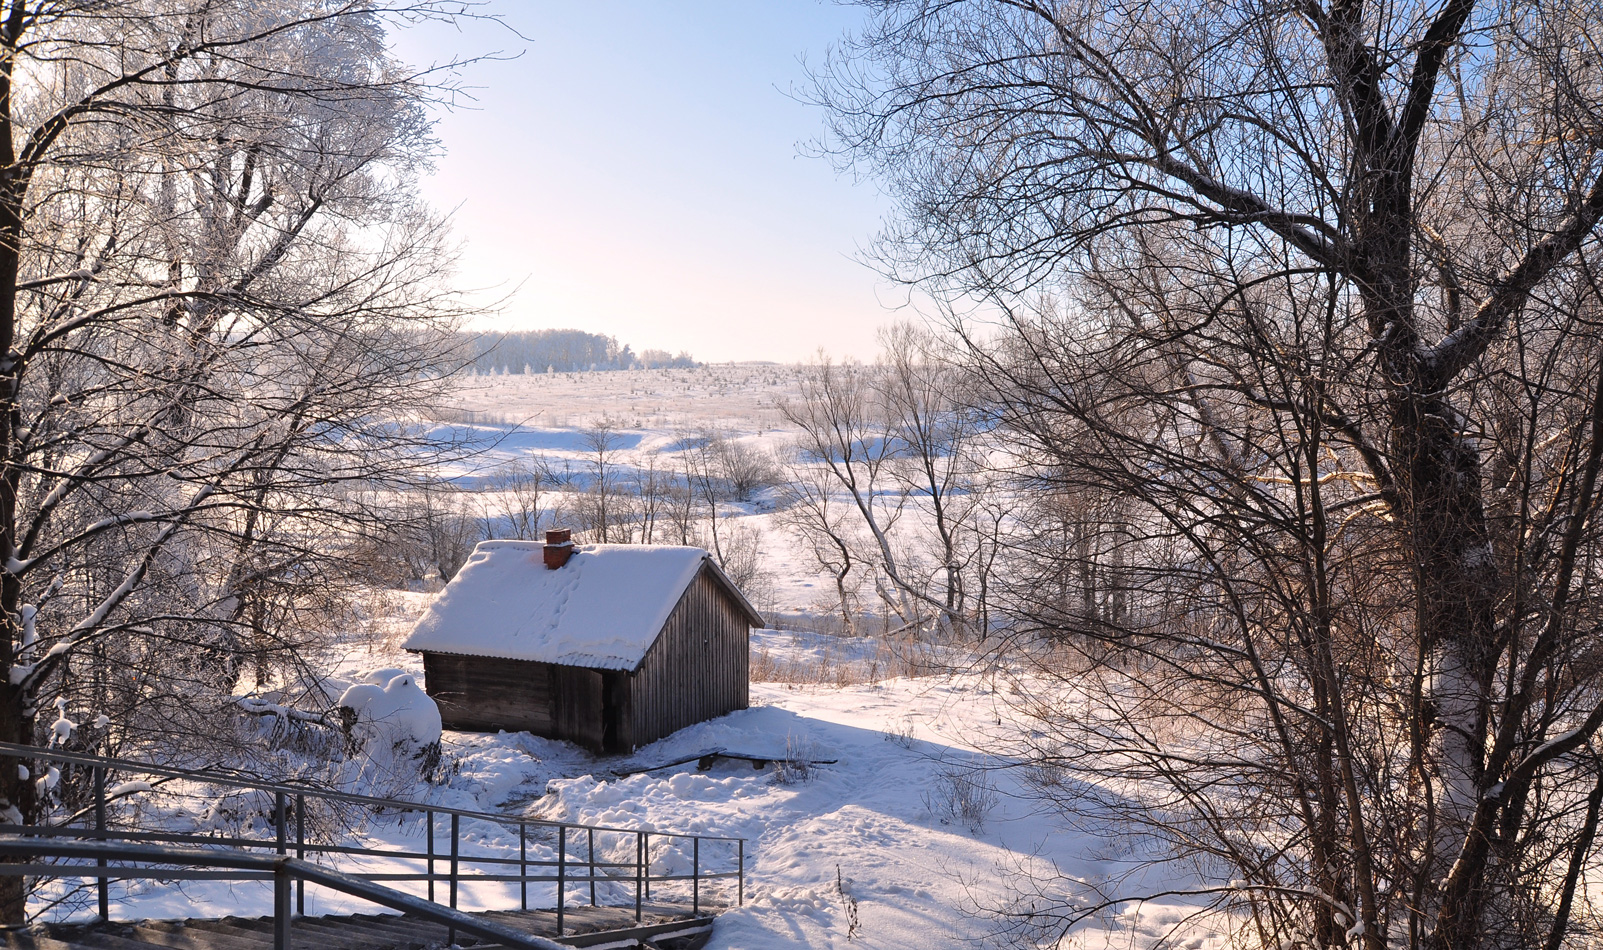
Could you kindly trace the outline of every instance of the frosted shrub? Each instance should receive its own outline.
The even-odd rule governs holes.
[[[810,737],[801,737],[787,736],[785,758],[775,762],[771,780],[774,784],[789,786],[803,784],[812,780],[816,775],[818,755],[816,745]]]
[[[923,800],[930,812],[943,824],[959,823],[974,833],[980,833],[989,814],[999,802],[999,796],[983,770],[975,767],[951,767],[940,770],[932,788],[924,793]]]

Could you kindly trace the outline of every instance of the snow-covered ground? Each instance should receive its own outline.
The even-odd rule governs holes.
[[[927,949],[992,938],[1004,913],[1037,885],[1056,893],[1140,873],[1150,891],[1190,879],[1181,868],[1166,882],[1115,828],[1071,824],[1029,794],[1021,768],[997,754],[1015,729],[1006,677],[963,669],[963,662],[930,664],[886,641],[799,630],[759,630],[752,641],[752,708],[683,730],[626,758],[598,758],[570,745],[517,734],[444,733],[445,779],[437,785],[403,781],[381,792],[435,804],[653,831],[744,837],[747,841],[747,901],[718,918],[713,948],[863,947]],[[692,370],[479,377],[466,381],[458,406],[442,409],[438,422],[493,445],[483,458],[448,473],[469,487],[497,464],[535,457],[581,470],[586,455],[580,431],[605,417],[617,426],[625,461],[655,449],[671,453],[684,433],[708,427],[775,452],[790,439],[776,406],[797,391],[795,367],[750,365]],[[793,627],[832,625],[819,614],[832,586],[776,521],[772,501],[759,499],[726,514],[760,533],[767,592],[761,608]],[[421,675],[420,663],[399,646],[434,594],[376,591],[364,628],[334,639],[324,667],[336,692],[383,669]],[[1185,923],[1184,904],[1125,904],[1073,933],[1063,946],[1138,947],[1182,931],[1181,947],[1206,948],[1223,942],[1203,925]],[[271,899],[265,885],[196,883],[117,890],[124,916],[182,916],[267,911]],[[351,841],[377,847],[423,851],[424,820],[416,813],[369,818],[347,832]],[[717,748],[793,763],[835,762],[778,770],[725,759],[703,773],[695,763],[618,778],[615,773]],[[519,852],[515,828],[472,820],[463,826],[466,853],[513,856]],[[458,899],[464,909],[508,908],[519,901],[515,885],[468,880]],[[656,873],[689,870],[687,850],[664,836],[652,846]],[[308,894],[310,914],[361,906],[316,889]],[[633,860],[633,838],[602,836],[597,848],[619,860]],[[368,860],[349,869],[417,871],[417,864]],[[528,848],[531,860],[554,858],[555,841],[541,839]],[[548,888],[530,895],[532,904],[549,906],[556,895]],[[218,819],[173,812],[170,825]],[[707,863],[732,866],[733,854],[711,853]]]
[[[720,915],[710,946],[717,948],[906,948],[920,950],[987,939],[998,927],[993,912],[1008,910],[1032,877],[1056,890],[1061,874],[1087,883],[1120,877],[1135,868],[1128,846],[1073,830],[1025,793],[1018,770],[988,752],[1011,717],[1005,680],[980,673],[952,673],[854,684],[754,682],[751,708],[691,727],[628,756],[599,758],[568,744],[520,734],[445,733],[446,783],[392,789],[392,793],[438,805],[506,812],[586,824],[747,838],[746,903]],[[272,901],[266,884],[195,883],[114,888],[122,917],[268,913]],[[758,631],[752,645],[778,670],[866,660],[873,644],[804,633]],[[1143,946],[1183,920],[1185,907],[1150,904],[1078,929],[1066,947]],[[349,832],[349,841],[377,848],[424,851],[422,815],[375,816]],[[416,660],[383,639],[360,644],[334,672],[354,680],[374,668],[416,669]],[[612,773],[720,748],[805,766],[755,768],[744,761],[721,760],[704,772],[694,763],[620,778]],[[470,820],[462,825],[464,854],[517,856],[516,829]],[[474,881],[470,864],[458,901],[463,909],[506,909],[519,901],[516,885]],[[659,837],[653,845],[654,873],[689,873],[689,846]],[[372,910],[363,904],[314,888],[308,895],[309,914]],[[338,864],[350,870],[417,872],[418,864],[367,858]],[[603,836],[597,848],[617,860],[632,860],[632,838]],[[708,869],[732,869],[734,854],[703,850]],[[408,596],[389,620],[397,626],[427,598]],[[530,859],[554,859],[554,840],[541,839],[529,847]],[[1203,928],[1180,945],[1202,949],[1219,943]],[[531,888],[531,904],[551,906],[554,888]],[[601,899],[626,904],[633,893],[601,887]],[[727,886],[702,892],[733,903],[733,888]],[[437,847],[444,853],[446,823],[436,822]],[[569,903],[587,902],[587,891],[571,889]],[[577,837],[568,854],[583,853]]]

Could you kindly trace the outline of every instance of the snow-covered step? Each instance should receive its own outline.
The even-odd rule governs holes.
[[[185,922],[173,921],[150,921],[132,926],[128,936],[146,943],[178,950],[271,950],[271,940],[243,932],[232,934],[227,931],[213,931],[187,926]]]
[[[220,918],[77,925],[48,924],[12,931],[0,931],[4,950],[272,950],[272,918]],[[445,946],[449,934],[445,926],[400,915],[368,915],[297,918],[292,925],[292,947],[325,950],[436,950]],[[677,936],[659,945],[684,950],[702,945],[711,929],[708,917],[693,918],[684,907],[655,903],[644,906],[641,922],[636,923],[633,908],[579,906],[565,909],[562,942],[578,947],[600,944],[615,945],[631,930],[646,938],[666,932]],[[475,914],[488,920],[532,934],[554,937],[557,931],[555,911],[512,911]],[[455,935],[456,944],[481,950],[499,950],[499,945],[489,944],[460,932]]]

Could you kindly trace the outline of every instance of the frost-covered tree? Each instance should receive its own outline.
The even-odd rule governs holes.
[[[972,388],[962,368],[947,361],[938,338],[906,323],[882,333],[882,353],[874,364],[823,359],[803,369],[799,395],[779,406],[786,421],[799,430],[786,500],[796,506],[787,515],[820,562],[836,577],[838,593],[846,600],[854,561],[875,577],[876,594],[903,627],[919,628],[932,618],[949,629],[971,630],[982,612],[988,544],[979,530],[984,489],[980,418],[968,397]],[[844,549],[853,534],[863,539],[848,556]],[[817,472],[803,476],[797,466],[817,466]]]
[[[1603,406],[1597,268],[1603,261],[1603,69],[1595,4],[1328,0],[1279,5],[1231,1],[871,0],[874,17],[822,83],[843,152],[878,175],[906,211],[880,245],[887,269],[968,314],[969,346],[1027,480],[1050,503],[1027,513],[1036,583],[1014,588],[1015,616],[1064,645],[1099,643],[1073,684],[1095,715],[1064,716],[1059,693],[1035,704],[1044,789],[1064,791],[1061,767],[1105,780],[1100,800],[1203,869],[1197,902],[1230,909],[1250,946],[1555,947],[1600,925],[1581,917],[1603,793],[1596,741],[1603,718],[1603,673],[1596,642]],[[1019,908],[1019,921],[1052,933],[1140,892],[1131,880],[1074,883]],[[1120,602],[1113,612],[1053,601],[1079,559]],[[1101,509],[1118,519],[1066,545],[1055,526]]]
[[[65,696],[64,715],[85,723],[109,714],[96,736],[171,754],[219,729],[215,708],[294,660],[307,615],[329,609],[362,533],[378,526],[377,500],[422,462],[404,452],[403,412],[427,393],[447,354],[434,341],[459,310],[437,279],[447,259],[443,224],[416,200],[413,180],[432,150],[424,105],[444,88],[390,57],[384,31],[401,18],[451,15],[450,4],[304,0],[133,0],[129,2],[12,0],[0,7],[0,540],[0,741],[35,743],[40,709]],[[0,773],[0,805],[12,819],[37,819],[36,788],[10,768]],[[20,877],[0,882],[0,913],[20,919]]]

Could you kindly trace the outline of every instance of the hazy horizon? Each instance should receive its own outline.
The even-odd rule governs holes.
[[[824,132],[822,112],[793,97],[808,82],[801,60],[819,63],[830,45],[862,19],[859,9],[815,2],[763,6],[724,1],[672,7],[641,3],[601,6],[493,1],[485,7],[529,39],[483,21],[458,30],[424,25],[397,35],[395,52],[416,66],[504,50],[518,59],[475,63],[463,72],[478,101],[471,108],[438,112],[436,132],[445,150],[422,189],[435,208],[453,212],[454,230],[463,243],[458,283],[480,290],[481,303],[507,297],[501,312],[478,325],[493,330],[574,328],[609,335],[640,349],[686,350],[702,361],[805,361],[818,351],[871,357],[876,328],[901,316],[885,305],[905,302],[905,290],[890,285],[853,257],[876,233],[889,204],[870,186],[839,177],[826,159],[802,156],[798,146]]]

